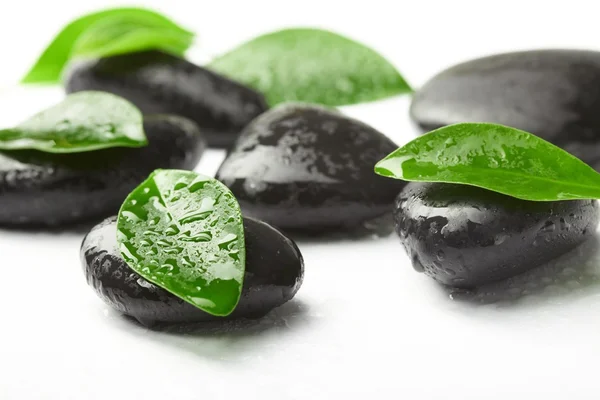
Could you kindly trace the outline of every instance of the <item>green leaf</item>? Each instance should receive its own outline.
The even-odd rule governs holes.
[[[85,34],[88,29],[92,29],[91,35],[99,29],[93,26],[101,21],[105,27],[111,24],[110,20],[114,19],[116,25],[123,26],[125,21],[130,20],[133,26],[139,26],[143,20],[146,27],[152,26],[164,32],[168,30],[170,35],[180,35],[184,37],[193,38],[193,33],[179,26],[165,16],[150,10],[141,8],[115,8],[101,11],[83,16],[70,23],[56,36],[21,82],[26,83],[55,83],[59,82],[64,68],[71,57],[74,48],[81,46],[79,52],[85,54],[103,55],[100,51],[91,52],[90,45],[91,38]],[[168,38],[166,42],[159,40],[153,42],[148,39],[141,40],[137,50],[155,48],[170,51],[172,44],[172,38]],[[137,33],[130,37],[128,33],[124,39],[123,50],[131,51],[136,47],[131,44],[135,36],[144,37],[142,33]],[[120,47],[118,43],[120,38],[114,36],[114,43],[109,46],[105,43],[101,43],[103,47],[107,47],[108,51],[105,55],[117,54],[113,52]],[[185,49],[181,49],[179,41],[174,51],[181,54]],[[83,35],[83,45],[76,44]],[[110,33],[102,37],[108,38]]]
[[[194,35],[157,24],[152,20],[131,16],[124,17],[118,16],[102,19],[92,25],[85,31],[81,35],[75,44],[72,51],[72,57],[82,56],[87,57],[102,57],[133,52],[150,49],[159,49],[180,55],[192,45]]]
[[[375,172],[383,176],[410,181],[437,182],[455,183],[476,186],[524,200],[539,201],[573,200],[578,199],[600,199],[600,174],[576,157],[532,134],[506,126],[484,123],[462,123],[437,129],[414,140],[390,154],[375,166]]]
[[[172,170],[157,170],[127,197],[119,213],[117,223],[117,238],[123,258],[131,268],[143,277],[206,312],[218,316],[226,316],[234,310],[239,300],[242,288],[245,268],[245,247],[243,223],[240,208],[233,194],[219,181],[190,171]]]
[[[143,128],[143,118],[141,112],[130,102],[120,97],[105,92],[85,91],[69,95],[60,103],[37,114],[26,121],[13,128],[0,130],[0,150],[33,149],[51,153],[67,153],[82,152],[113,147],[142,147],[148,144]]]
[[[376,100],[412,91],[411,88],[395,68],[385,58],[366,46],[334,33],[316,29],[287,29],[261,36],[244,44],[211,62],[208,67],[233,79],[248,85],[263,93],[271,105],[289,101],[310,102],[333,106],[347,105]]]

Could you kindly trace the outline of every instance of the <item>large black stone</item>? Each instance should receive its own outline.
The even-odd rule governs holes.
[[[245,214],[264,220],[283,229],[310,232],[353,229],[386,215],[391,215],[394,199],[403,186],[403,182],[380,177],[373,172],[374,164],[398,147],[383,134],[363,123],[328,109],[312,105],[289,104],[272,109],[254,120],[244,131],[217,172],[217,178],[227,185],[236,196]]]
[[[81,260],[88,283],[105,303],[124,314],[134,317],[144,324],[149,325],[157,323],[186,323],[225,320],[237,318],[258,318],[293,298],[302,283],[304,268],[302,255],[294,242],[275,229],[265,223],[248,218],[244,219],[246,251],[246,268],[242,293],[239,303],[233,313],[226,317],[217,317],[210,315],[141,277],[128,266],[121,257],[116,243],[116,217],[112,217],[93,228],[83,241],[81,249]]]
[[[463,122],[486,122],[502,124],[530,132],[570,152],[595,168],[600,170],[600,89],[600,52],[573,50],[537,50],[496,55],[470,61],[445,70],[426,83],[414,96],[411,107],[411,116],[425,132],[446,125]]]
[[[30,150],[5,151],[0,153],[0,225],[44,225],[53,226],[96,218],[102,218],[116,213],[127,195],[153,171],[160,168],[193,169],[197,164],[206,145],[205,139],[195,124],[185,118],[174,116],[151,116],[144,119],[144,128],[149,142],[148,146],[139,148],[115,148],[79,153],[53,154]]]
[[[139,107],[144,114],[164,113],[184,116],[196,122],[207,137],[209,146],[218,147],[229,147],[235,140],[243,128],[255,117],[267,109],[264,97],[256,91],[175,56],[157,51],[145,51],[96,59],[77,61],[68,68],[64,81],[66,93],[90,90],[97,90],[113,93],[127,99]]]
[[[598,223],[599,211],[597,202],[592,200],[548,202],[533,202],[520,200],[476,187],[441,183],[409,183],[397,197],[395,212],[396,229],[415,269],[432,277],[442,284],[465,288],[470,288],[517,275],[565,253],[572,249],[594,234]]]

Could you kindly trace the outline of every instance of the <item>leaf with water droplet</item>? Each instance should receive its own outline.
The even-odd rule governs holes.
[[[85,91],[68,95],[62,102],[39,113],[13,128],[0,130],[0,150],[32,149],[52,153],[69,153],[84,152],[114,147],[143,147],[149,143],[144,132],[142,114],[133,104],[122,98],[109,93],[92,91]]]
[[[437,129],[410,142],[387,156],[375,166],[375,172],[382,176],[409,181],[454,183],[476,186],[520,199],[534,201],[552,201],[600,198],[600,174],[582,161],[556,146],[530,133],[506,126],[484,123],[462,123]]]
[[[224,75],[248,85],[263,93],[271,105],[289,101],[307,102],[335,106],[360,103],[411,92],[411,88],[393,65],[378,53],[362,44],[332,32],[316,29],[295,28],[278,31],[258,37],[213,60],[208,67]]]
[[[190,171],[174,170],[157,170],[127,197],[119,213],[117,223],[118,232],[117,237],[122,257],[132,269],[148,280],[212,315],[225,316],[231,313],[237,305],[242,289],[245,267],[245,245],[243,223],[239,206],[232,193],[219,181]]]

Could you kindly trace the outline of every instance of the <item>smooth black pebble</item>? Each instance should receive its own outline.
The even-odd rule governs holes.
[[[495,55],[466,62],[445,70],[426,83],[413,97],[411,108],[411,117],[425,131],[460,122],[486,122],[502,124],[530,132],[566,150],[600,171],[600,69],[600,52],[576,50],[537,50]]]
[[[179,116],[151,116],[144,119],[144,128],[149,144],[140,148],[113,148],[81,153],[53,154],[30,150],[21,150],[0,152],[0,224],[6,226],[54,226],[88,220],[92,218],[103,218],[116,213],[127,195],[155,169],[193,169],[198,163],[206,145],[206,141],[195,123]]]
[[[376,163],[398,147],[384,135],[364,123],[347,117],[335,111],[312,105],[289,104],[274,108],[255,119],[243,132],[217,172],[217,178],[229,187],[238,200],[245,214],[268,222],[282,229],[314,233],[350,230],[365,226],[387,215],[391,227],[391,213],[395,197],[404,185],[401,181],[383,178],[372,172]]]
[[[66,93],[90,90],[98,90],[112,93],[127,99],[136,105],[145,114],[167,113],[184,116],[196,122],[207,136],[209,147],[230,147],[241,131],[252,119],[266,110],[268,106],[263,96],[256,91],[178,57],[157,51],[146,51],[97,59],[78,61],[69,66],[64,80]]]
[[[544,202],[524,201],[472,186],[437,183],[409,183],[396,199],[395,213],[396,229],[415,269],[420,272],[424,272],[442,284],[463,288],[470,288],[514,276],[551,260],[569,251],[594,234],[598,224],[599,210],[596,200]]]
[[[217,317],[210,315],[141,277],[128,266],[121,257],[117,245],[116,217],[112,217],[93,228],[84,239],[81,248],[81,260],[88,283],[105,303],[117,310],[138,320],[143,324],[150,326],[157,323],[191,323],[209,321],[228,320],[238,318],[260,318],[273,309],[292,299],[301,286],[304,272],[304,265],[302,255],[294,242],[266,223],[244,217],[244,223],[246,250],[246,268],[242,293],[239,303],[233,313],[226,317]]]

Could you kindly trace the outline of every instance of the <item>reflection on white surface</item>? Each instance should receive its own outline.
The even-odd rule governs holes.
[[[477,304],[493,304],[499,307],[516,307],[522,304],[533,306],[542,303],[564,301],[585,296],[600,295],[600,234],[597,234],[570,252],[555,260],[512,278],[478,288],[472,291],[461,291],[449,289],[450,296],[455,300],[471,302]]]

